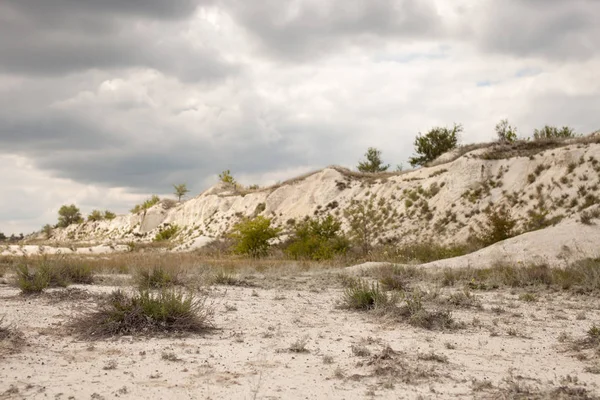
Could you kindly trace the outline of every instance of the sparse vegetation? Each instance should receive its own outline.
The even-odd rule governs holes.
[[[180,231],[180,227],[174,224],[164,228],[160,230],[159,231],[155,236],[154,241],[157,242],[166,241],[170,240],[176,236]]]
[[[361,172],[373,173],[384,172],[389,169],[390,165],[384,165],[381,159],[381,151],[375,148],[370,147],[365,154],[367,160],[359,163],[357,169]]]
[[[156,195],[152,195],[151,197],[146,200],[141,204],[136,205],[131,209],[131,213],[138,213],[142,211],[144,211],[159,203],[160,201],[160,197]]]
[[[57,226],[63,228],[64,228],[70,225],[83,222],[80,211],[74,204],[69,205],[62,205],[58,212],[59,216]]]
[[[74,331],[84,337],[91,339],[100,339],[120,335],[149,335],[165,333],[196,333],[204,331],[211,327],[212,321],[212,309],[206,302],[206,297],[197,298],[192,295],[173,290],[163,290],[156,294],[145,290],[129,295],[119,289],[111,293],[109,297],[101,304],[97,310],[79,316],[71,325]]]
[[[330,259],[339,254],[345,254],[349,247],[349,242],[345,237],[341,231],[341,222],[335,217],[330,215],[321,218],[317,217],[308,219],[296,224],[294,228],[293,236],[286,249],[286,252],[291,258],[298,259],[325,260]]]
[[[148,267],[140,267],[136,270],[135,281],[140,289],[161,289],[182,283],[181,276],[181,272],[176,270],[173,268],[168,268],[161,266]]]
[[[385,292],[380,289],[379,285],[374,283],[370,284],[362,280],[358,280],[344,291],[342,303],[344,307],[356,310],[369,310],[384,307],[390,304],[391,299]]]
[[[444,127],[437,127],[430,130],[427,134],[423,135],[419,133],[414,142],[416,155],[409,158],[409,163],[413,166],[422,166],[434,160],[444,153],[456,147],[458,142],[458,134],[464,130],[460,124],[455,124],[453,128],[451,129]]]
[[[238,184],[232,175],[230,170],[225,170],[219,174],[219,181],[223,183],[229,184],[235,186]]]
[[[243,254],[248,255],[254,258],[259,258],[267,255],[270,245],[270,241],[279,235],[280,229],[271,226],[271,219],[262,216],[258,216],[252,219],[247,218],[237,223],[233,228],[230,237],[234,242],[234,251],[239,254]]]
[[[175,184],[173,185],[174,191],[175,196],[177,197],[178,201],[181,201],[181,198],[185,196],[189,191],[186,184],[184,183],[182,184]]]
[[[349,233],[351,238],[360,248],[365,256],[368,254],[372,246],[372,242],[378,237],[381,230],[393,215],[388,208],[383,198],[376,202],[374,196],[362,201],[352,200],[349,207],[343,211],[350,227]]]
[[[495,130],[499,141],[505,143],[514,143],[517,139],[517,129],[509,124],[507,119],[503,119],[496,125]]]
[[[557,127],[545,125],[543,128],[534,130],[534,136],[533,134],[535,140],[548,139],[554,139],[558,138],[560,139],[569,138],[573,138],[577,136],[572,128],[565,126],[559,129]]]

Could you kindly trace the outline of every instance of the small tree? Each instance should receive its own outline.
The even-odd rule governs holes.
[[[108,210],[107,209],[104,213],[104,219],[108,220],[112,220],[116,218],[116,214]]]
[[[90,221],[94,222],[103,220],[103,215],[101,211],[97,210],[94,210],[88,215],[87,220]]]
[[[187,188],[186,184],[180,184],[178,185],[173,185],[175,192],[174,194],[177,196],[179,202],[180,200],[181,202],[181,198],[186,195],[189,191]]]
[[[350,237],[361,249],[364,255],[368,254],[371,248],[373,241],[379,236],[379,232],[382,231],[386,222],[391,216],[388,205],[382,197],[376,204],[374,196],[366,200],[360,201],[356,200],[352,200],[349,207],[343,211],[350,227]]]
[[[383,165],[381,158],[381,151],[376,149],[377,148],[370,147],[365,154],[367,160],[363,162],[359,162],[357,169],[361,172],[374,173],[383,172],[387,170],[391,165]]]
[[[42,229],[42,233],[45,234],[46,238],[47,239],[48,239],[52,236],[53,230],[52,226],[49,224],[45,224]]]
[[[421,166],[436,159],[441,155],[457,146],[458,140],[458,134],[463,131],[462,125],[456,123],[452,129],[444,127],[436,127],[432,129],[425,135],[419,133],[415,140],[414,144],[417,155],[409,158],[409,163],[413,166]]]
[[[498,139],[500,142],[509,143],[514,143],[517,139],[517,129],[509,124],[507,119],[503,119],[497,124],[495,128]]]
[[[80,211],[74,204],[69,205],[62,205],[58,212],[59,216],[58,221],[58,226],[63,228],[68,226],[72,224],[79,223],[83,221]]]
[[[7,239],[6,235],[4,233],[0,232],[0,241],[3,241]]]
[[[349,246],[348,240],[343,235],[341,231],[341,222],[335,217],[328,215],[327,217],[319,218],[307,219],[296,225],[292,239],[285,252],[291,257],[295,259],[305,258],[315,260],[331,259],[335,254],[342,254],[346,252]]]
[[[572,138],[577,136],[572,128],[565,126],[560,129],[554,126],[550,126],[546,125],[541,129],[534,129],[534,140],[557,138]]]
[[[237,183],[231,174],[230,170],[226,170],[219,174],[219,180],[224,183],[230,184],[235,186]]]
[[[262,216],[258,216],[252,219],[246,218],[235,225],[230,236],[234,241],[234,251],[239,254],[245,254],[255,258],[267,256],[270,245],[269,241],[278,236],[280,229],[271,227],[271,219]]]
[[[512,218],[509,207],[502,207],[495,210],[489,209],[487,212],[487,220],[485,223],[485,228],[478,238],[484,246],[487,246],[512,237],[516,235],[515,226],[516,228],[517,221]]]

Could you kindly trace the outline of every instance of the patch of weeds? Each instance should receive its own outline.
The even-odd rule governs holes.
[[[151,293],[146,290],[141,290],[131,296],[120,290],[111,293],[96,311],[83,314],[70,324],[71,328],[81,336],[93,339],[100,339],[120,335],[147,335],[165,333],[196,333],[205,331],[211,327],[213,312],[212,308],[206,302],[206,297],[196,298],[192,295],[172,290],[164,290],[156,294]]]
[[[306,335],[302,337],[297,339],[296,341],[292,343],[288,349],[290,352],[297,353],[307,353],[310,351],[306,348],[306,344],[307,346],[309,339],[309,337],[310,336]]]
[[[423,308],[422,295],[419,291],[404,295],[405,305],[398,309],[398,314],[405,317],[408,317],[408,323],[413,326],[423,328],[429,330],[455,329],[460,327],[452,317],[451,312],[447,310],[438,310],[430,311]]]
[[[118,364],[117,364],[116,360],[109,360],[103,367],[102,369],[105,370],[113,370],[117,369]]]
[[[467,308],[481,308],[482,306],[479,300],[467,289],[466,290],[459,292],[452,293],[448,298],[442,300],[442,302],[448,304],[452,305],[456,307]]]
[[[322,358],[323,363],[326,364],[331,364],[335,361],[334,360],[333,356],[329,355],[324,355]]]
[[[137,268],[135,279],[139,288],[142,289],[160,289],[169,287],[181,283],[178,272],[161,266],[155,266],[148,268]]]
[[[221,270],[213,277],[212,282],[214,284],[232,286],[236,286],[240,285],[240,280],[233,274],[227,272],[223,270]]]
[[[537,297],[535,294],[531,293],[524,293],[519,296],[519,300],[527,302],[535,302],[537,301]]]
[[[384,307],[390,304],[391,300],[387,293],[386,293],[380,289],[379,284],[369,284],[364,281],[360,280],[352,286],[345,289],[342,299],[342,305],[346,308],[357,310],[369,310]]]
[[[494,388],[493,384],[489,381],[485,380],[481,380],[473,379],[471,383],[472,383],[472,390],[475,392],[479,392],[493,389]]]
[[[456,345],[450,342],[445,342],[445,344],[444,344],[446,349],[452,350],[456,349]]]
[[[161,359],[164,360],[173,362],[177,362],[182,361],[182,359],[178,357],[175,353],[171,352],[163,352],[161,355]]]
[[[17,284],[23,294],[38,294],[48,287],[50,282],[50,276],[46,270],[40,269],[34,271],[30,271],[27,265],[20,264],[16,267],[15,271],[17,280]]]
[[[167,241],[173,238],[179,233],[180,229],[177,225],[172,225],[162,229],[155,235],[154,240],[155,242],[166,241]]]
[[[448,363],[448,357],[444,355],[437,354],[432,351],[432,352],[425,354],[419,354],[417,358],[420,360],[427,361],[432,361],[440,363]]]
[[[371,355],[371,353],[369,349],[365,346],[361,345],[352,345],[351,348],[352,354],[359,357],[367,357]]]
[[[6,324],[4,322],[4,317],[0,317],[0,357],[4,352],[13,353],[18,351],[25,343],[24,337],[23,333],[12,325]]]

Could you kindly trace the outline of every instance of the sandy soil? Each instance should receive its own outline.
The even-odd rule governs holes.
[[[205,334],[178,338],[121,337],[113,340],[87,341],[78,339],[63,326],[84,309],[95,306],[95,294],[111,292],[112,286],[71,286],[86,292],[72,291],[69,296],[59,296],[54,289],[38,297],[22,297],[18,290],[0,283],[0,316],[5,315],[4,324],[11,324],[24,333],[24,345],[18,349],[5,342],[0,349],[0,399],[106,399],[110,398],[149,399],[352,399],[368,398],[389,399],[503,398],[547,398],[572,398],[577,391],[592,396],[600,395],[600,375],[585,371],[600,364],[600,356],[593,350],[573,351],[571,342],[584,336],[592,324],[600,325],[600,301],[594,297],[548,292],[538,293],[535,303],[518,300],[521,293],[502,290],[474,293],[482,308],[453,308],[453,316],[467,325],[464,329],[439,332],[429,331],[368,313],[339,309],[338,304],[343,288],[326,286],[322,278],[307,273],[288,278],[285,284],[267,284],[256,287],[212,286],[210,294],[215,310],[214,330]]]

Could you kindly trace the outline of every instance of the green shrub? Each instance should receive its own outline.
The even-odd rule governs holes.
[[[488,208],[487,215],[487,219],[484,223],[484,229],[478,236],[479,242],[480,240],[483,246],[487,246],[512,237],[516,235],[515,227],[518,222],[512,218],[509,207],[501,207],[494,210]]]
[[[227,272],[223,270],[219,271],[213,278],[212,283],[215,284],[233,286],[237,286],[241,283],[239,279],[233,274]]]
[[[390,304],[391,300],[387,294],[380,289],[378,284],[369,284],[361,280],[358,280],[351,286],[345,289],[342,302],[343,306],[350,309],[361,310],[369,310],[386,306]]]
[[[135,206],[131,209],[131,213],[137,213],[146,210],[159,203],[160,202],[160,198],[156,195],[152,195],[151,197],[146,200],[141,204],[139,204]]]
[[[98,210],[94,210],[88,215],[87,220],[90,221],[94,222],[103,220],[104,218],[104,216],[102,212]]]
[[[116,214],[108,210],[107,209],[104,213],[104,219],[108,220],[112,220],[116,218]]]
[[[169,270],[161,266],[154,266],[149,268],[145,268],[141,267],[136,270],[136,275],[135,279],[139,288],[142,289],[157,289],[169,287],[180,283],[179,273],[173,270]]]
[[[52,235],[53,231],[53,227],[49,224],[45,224],[42,229],[42,233],[46,236],[46,239],[50,239]]]
[[[81,316],[71,324],[72,328],[84,337],[98,339],[118,335],[127,335],[152,334],[172,332],[201,332],[211,327],[212,309],[206,303],[206,298],[197,299],[193,295],[173,290],[164,290],[159,293],[154,294],[146,290],[141,290],[132,295],[128,295],[118,289],[101,305],[98,310]]]
[[[73,262],[69,262],[55,268],[60,276],[60,281],[67,284],[92,284],[94,280],[94,274],[92,269],[89,265],[78,263]]]
[[[275,238],[279,235],[280,229],[271,227],[271,219],[260,216],[251,219],[246,218],[239,222],[234,226],[230,235],[234,242],[234,251],[239,254],[249,255],[254,258],[267,256],[270,245],[269,241]]]
[[[507,119],[502,119],[496,126],[495,130],[499,141],[506,143],[514,143],[517,139],[517,129],[509,124]]]
[[[170,226],[165,228],[159,231],[155,236],[154,241],[156,242],[169,240],[176,236],[180,229],[177,225],[172,225]]]
[[[562,138],[573,138],[577,136],[572,128],[565,126],[560,129],[554,126],[549,126],[547,125],[542,128],[534,130],[534,139],[537,140],[543,139]]]
[[[45,270],[38,270],[31,272],[26,265],[21,264],[17,266],[15,271],[17,279],[17,284],[23,294],[35,294],[40,293],[49,286],[50,278]]]
[[[345,254],[350,244],[341,232],[341,222],[330,214],[326,217],[309,219],[296,224],[292,239],[286,249],[286,253],[291,257],[295,259],[301,259],[324,260],[333,258],[337,254]]]
[[[80,211],[74,204],[69,205],[62,205],[58,212],[59,217],[57,226],[63,228],[68,226],[72,224],[79,223],[83,221]]]
[[[359,162],[357,169],[361,172],[373,173],[384,172],[391,166],[389,164],[384,166],[381,157],[381,151],[377,150],[376,148],[370,147],[365,154],[367,161]]]
[[[444,127],[436,127],[432,129],[425,135],[419,133],[414,142],[416,156],[410,157],[408,162],[413,166],[422,166],[434,160],[446,152],[456,147],[458,142],[458,135],[463,129],[461,125],[455,124],[453,128],[451,129]]]
[[[364,255],[368,254],[372,247],[372,242],[378,237],[380,233],[393,216],[382,197],[376,204],[374,196],[361,201],[356,200],[352,200],[348,208],[344,210],[344,215],[350,227],[349,234],[353,242],[360,247]]]
[[[219,174],[219,179],[221,182],[229,184],[235,186],[238,184],[231,174],[230,170],[226,170]]]

